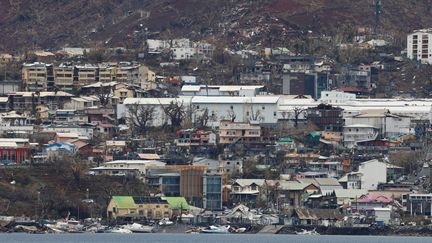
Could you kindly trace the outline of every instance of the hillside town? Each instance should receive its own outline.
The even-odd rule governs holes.
[[[15,231],[36,232],[42,229],[57,232],[99,232],[102,226],[129,225],[122,228],[112,228],[110,232],[162,232],[174,228],[183,232],[205,232],[210,233],[251,231],[273,233],[315,228],[370,230],[370,226],[379,227],[425,226],[431,224],[432,212],[431,151],[432,120],[431,75],[408,77],[413,67],[422,74],[432,63],[432,29],[420,29],[408,34],[406,49],[401,53],[392,52],[391,43],[383,39],[367,39],[367,35],[356,36],[356,44],[341,44],[336,47],[346,54],[346,63],[325,55],[311,55],[283,47],[248,47],[241,43],[223,48],[209,41],[194,41],[187,38],[146,39],[146,50],[134,53],[134,61],[128,58],[131,53],[126,49],[63,48],[59,50],[36,50],[24,56],[2,53],[0,57],[3,79],[0,84],[0,231]],[[364,52],[375,53],[360,62],[354,60],[356,55],[362,56]],[[398,79],[407,80],[403,87],[392,77],[392,73],[400,74]]]

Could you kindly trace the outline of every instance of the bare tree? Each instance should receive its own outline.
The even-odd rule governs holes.
[[[149,124],[154,118],[155,111],[155,107],[153,106],[148,106],[136,104],[133,104],[128,106],[128,112],[129,112],[127,120],[130,127],[132,131],[132,134],[142,134],[146,132],[148,128]]]
[[[169,105],[165,106],[162,105],[165,114],[169,120],[171,125],[171,130],[174,131],[181,126],[182,122],[185,117],[186,113],[185,108],[183,101],[181,102],[177,102],[171,101]]]
[[[294,122],[294,127],[296,128],[298,127],[298,123],[300,115],[304,113],[306,110],[305,108],[299,107],[295,107],[293,108]]]
[[[208,112],[208,108],[205,108],[202,112],[201,114],[196,117],[196,120],[198,127],[202,128],[207,127],[208,122],[210,118]]]
[[[236,116],[235,112],[231,109],[229,110],[228,111],[228,116],[227,114],[228,118],[232,121],[230,122],[234,122],[236,118]]]
[[[250,116],[249,121],[257,121],[261,118],[260,115],[260,113],[261,115],[260,110],[256,110],[255,112],[252,105],[251,107]]]
[[[105,86],[102,84],[101,84],[98,95],[97,95],[99,99],[100,104],[102,107],[106,107],[109,103],[109,100],[111,95],[111,91],[112,91],[110,86]]]

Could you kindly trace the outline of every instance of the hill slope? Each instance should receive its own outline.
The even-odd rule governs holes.
[[[41,0],[37,1],[25,0],[0,0],[0,50],[13,50],[25,48],[53,48],[65,45],[75,46],[103,44],[110,46],[139,46],[143,38],[154,32],[161,32],[162,37],[179,36],[183,35],[192,38],[222,38],[230,41],[248,34],[243,30],[251,31],[258,36],[264,36],[271,31],[273,25],[290,30],[309,30],[331,34],[347,28],[360,27],[372,27],[374,19],[374,7],[372,1],[333,0],[261,0],[257,1],[235,0],[228,1],[208,0],[94,0]],[[413,29],[427,27],[432,21],[430,0],[383,0],[382,31],[400,36]]]

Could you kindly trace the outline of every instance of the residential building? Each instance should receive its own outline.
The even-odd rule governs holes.
[[[0,134],[4,136],[11,136],[15,137],[22,136],[28,136],[32,134],[33,134],[34,126],[35,119],[24,115],[20,115],[15,112],[16,111],[10,111],[12,112],[4,113],[0,113]]]
[[[308,182],[290,181],[280,180],[279,182],[278,189],[280,196],[279,195],[280,201],[276,203],[285,208],[296,208],[303,207],[307,199],[308,195],[319,192],[319,187],[312,183]]]
[[[246,144],[253,143],[259,143],[261,140],[261,127],[258,125],[253,125],[249,123],[244,123],[234,122],[226,120],[222,120],[220,123],[219,132],[219,144],[233,144],[238,142]]]
[[[393,199],[384,195],[374,194],[367,194],[361,196],[357,199],[351,202],[351,206],[352,212],[362,212],[368,214],[373,214],[373,210],[374,212],[376,208],[385,208],[390,205],[393,201]]]
[[[197,53],[197,52],[196,48],[190,47],[180,47],[178,48],[171,48],[172,54],[172,59],[175,60],[188,60],[194,58]]]
[[[407,57],[412,60],[417,60],[425,64],[432,64],[432,29],[420,29],[418,30],[414,30],[413,33],[408,34],[407,39]]]
[[[231,194],[230,192],[231,200],[232,201],[236,203],[237,203],[241,202],[250,205],[256,203],[257,200],[261,193],[265,183],[265,179],[238,179],[232,184],[231,189]]]
[[[339,132],[341,132],[344,124],[343,115],[343,109],[339,107],[334,107],[330,105],[321,104],[316,107],[307,109],[307,115],[308,119],[312,122],[321,130]]]
[[[208,131],[197,129],[185,129],[177,132],[176,134],[178,138],[174,140],[176,146],[180,147],[184,147],[205,146],[215,146],[216,144],[216,134],[210,131]]]
[[[371,91],[373,87],[371,80],[371,66],[362,65],[356,66],[347,65],[342,67],[341,72],[335,76],[336,83],[338,87],[356,88],[359,92],[363,93],[367,93]]]
[[[152,167],[165,166],[165,163],[159,161],[151,160],[118,160],[116,161],[107,162],[102,165],[98,167],[92,168],[91,171],[94,171],[96,175],[102,175],[123,176],[133,176],[144,180],[146,174],[148,170]]]
[[[22,70],[22,77],[24,89],[26,91],[47,91],[47,89],[53,86],[54,79],[53,72],[53,67],[51,64],[39,63],[34,63],[30,64],[24,64]]]
[[[164,218],[172,218],[173,214],[173,210],[168,203],[168,201],[160,197],[154,197],[132,196],[113,196],[110,201],[107,208],[107,217],[110,219],[117,219],[122,218],[126,220],[128,218],[132,219],[134,218],[138,218],[150,220],[160,220]]]
[[[358,124],[354,124],[352,125],[344,126],[343,129],[343,138],[344,146],[348,148],[352,148],[356,146],[358,142],[372,141],[377,139],[379,135],[379,129],[375,127],[370,125]]]
[[[2,80],[4,81],[0,82],[0,95],[2,96],[6,96],[10,93],[18,92],[23,90],[23,82],[20,80]]]
[[[53,110],[62,109],[65,103],[71,100],[74,95],[61,91],[56,92],[17,92],[9,94],[8,104],[11,110],[19,112],[30,111],[36,107],[40,105],[46,106],[49,110]]]
[[[0,138],[0,163],[3,164],[9,164],[14,163],[19,164],[27,162],[29,162],[30,156],[29,157],[30,150],[30,146],[29,139],[15,138]]]
[[[359,189],[373,190],[377,190],[379,184],[382,183],[386,183],[387,181],[387,164],[374,159],[374,160],[367,161],[360,164],[358,171],[362,174],[361,177],[361,188]]]
[[[94,107],[98,107],[100,104],[100,99],[96,96],[81,96],[77,97],[72,97],[68,103],[67,101],[64,105],[65,110],[66,109],[70,109],[79,111],[83,111],[89,108]]]
[[[66,65],[62,64],[63,65],[56,66],[53,68],[54,78],[54,87],[58,90],[66,91],[67,92],[71,92],[77,90],[77,86],[80,84],[74,80],[75,75],[74,70],[75,72],[74,66],[70,65]]]
[[[97,66],[85,65],[83,66],[75,66],[75,67],[77,74],[77,79],[80,86],[83,86],[91,84],[97,82],[98,71],[98,67]]]
[[[316,209],[300,208],[296,208],[291,216],[293,225],[307,225],[331,227],[335,226],[344,219],[344,215],[337,209]]]

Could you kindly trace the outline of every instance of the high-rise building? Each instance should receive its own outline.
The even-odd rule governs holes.
[[[412,33],[407,36],[407,57],[413,60],[417,60],[425,64],[432,64],[432,29],[419,29],[421,30],[416,30]]]

